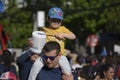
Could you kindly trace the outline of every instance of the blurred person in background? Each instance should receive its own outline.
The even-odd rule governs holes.
[[[77,80],[86,80],[85,77],[86,77],[84,72],[82,68],[76,68],[74,71],[75,75],[76,73]]]
[[[119,57],[118,53],[114,53],[117,54],[115,58],[114,57],[115,60],[113,61],[117,64],[114,64],[115,68],[115,78],[118,78],[116,79],[120,80],[120,55]]]
[[[82,68],[83,67],[82,63],[83,65],[83,59],[79,54],[75,59],[74,65],[73,63],[72,65],[72,69],[75,70],[77,68]]]
[[[102,80],[115,80],[117,79],[114,79],[115,71],[114,70],[114,66],[112,64],[108,63],[107,63],[103,65],[102,68]]]
[[[13,72],[16,76],[18,76],[18,72],[17,68],[15,64],[16,64],[13,57],[12,53],[8,50],[4,50],[1,56],[0,69],[0,75],[2,75],[2,73],[9,71]]]
[[[97,74],[98,72],[98,68],[96,67],[98,63],[98,60],[96,56],[94,55],[90,55],[92,56],[87,56],[86,59],[86,65],[83,66],[83,70],[85,74],[86,78],[86,80],[94,80],[96,72]]]
[[[3,28],[5,27],[0,23],[0,56],[3,52],[3,50],[7,50],[8,47],[11,48],[11,44],[9,39],[8,34],[6,34]]]
[[[120,80],[120,56],[118,56],[117,59],[118,65],[117,63],[116,72],[116,78]]]
[[[71,50],[70,51],[67,55],[67,57],[69,61],[71,66],[76,63],[76,58],[78,55],[77,51]]]

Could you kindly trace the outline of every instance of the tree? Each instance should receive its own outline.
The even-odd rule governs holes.
[[[85,40],[87,36],[88,35],[92,33],[97,33],[103,31],[108,32],[112,31],[118,33],[119,35],[120,30],[120,26],[119,28],[120,22],[120,1],[116,0],[113,1],[113,0],[106,1],[106,0],[84,0],[57,0],[59,1],[51,0],[24,0],[27,4],[28,5],[22,8],[17,8],[17,7],[14,0],[9,0],[10,2],[8,8],[9,9],[6,9],[7,16],[0,15],[0,22],[5,26],[4,28],[7,33],[9,33],[9,34],[13,47],[23,47],[27,42],[28,37],[30,37],[33,30],[33,23],[32,14],[37,12],[39,10],[43,10],[46,12],[46,16],[47,15],[49,8],[53,6],[57,6],[62,8],[64,12],[64,17],[63,24],[76,34],[78,41],[82,42],[79,44],[84,44]],[[31,5],[31,1],[36,1],[33,5],[33,2]],[[67,41],[67,43],[72,44],[72,42]],[[75,45],[71,46],[74,48]],[[46,24],[47,26],[47,21]],[[19,41],[19,45],[18,43]],[[74,44],[74,41],[73,42]]]

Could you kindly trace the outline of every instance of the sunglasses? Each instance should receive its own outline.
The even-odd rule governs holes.
[[[53,56],[49,56],[43,55],[43,57],[46,61],[48,58],[52,61],[59,55]]]
[[[61,20],[59,19],[50,19],[50,22],[56,22],[61,23]]]

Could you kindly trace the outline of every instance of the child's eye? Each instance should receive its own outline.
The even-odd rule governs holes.
[[[59,19],[50,19],[51,22],[61,22],[61,20]]]

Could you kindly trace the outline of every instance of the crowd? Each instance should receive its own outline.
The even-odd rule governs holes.
[[[29,49],[28,49],[18,57],[16,61],[14,60],[13,53],[8,50],[4,50],[2,55],[0,57],[1,57],[0,60],[0,80],[8,80],[9,77],[12,80],[28,80],[28,79],[32,65],[33,65],[36,59],[39,59],[40,55],[41,56],[43,61],[44,61],[44,65],[40,71],[39,71],[35,80],[72,80],[120,80],[120,56],[114,53],[112,56],[106,55],[108,56],[86,55],[86,56],[76,53],[77,52],[68,53],[67,57],[71,66],[72,72],[70,75],[67,75],[63,73],[61,68],[59,64],[59,60],[60,56],[59,54],[60,50],[60,46],[57,42],[53,41],[48,41],[43,48],[41,55],[36,54]],[[72,56],[75,55],[77,56]]]
[[[4,50],[2,54],[0,56],[0,80],[120,80],[120,56],[114,53],[115,54],[109,55],[90,55],[86,53],[86,55],[77,53],[76,51],[70,51],[67,55],[64,46],[65,48],[65,39],[73,40],[77,37],[68,29],[64,26],[61,26],[61,25],[63,18],[63,12],[60,8],[56,7],[54,7],[49,10],[47,20],[49,24],[49,27],[44,27],[41,29],[42,33],[39,33],[38,31],[38,34],[43,36],[44,35],[43,33],[45,33],[46,36],[45,37],[46,42],[44,44],[43,40],[44,41],[43,39],[41,45],[40,42],[42,41],[39,41],[32,38],[29,38],[28,43],[30,44],[29,48],[28,48],[15,60],[14,56],[13,58],[13,53],[9,50]]]
[[[100,55],[96,54],[92,55],[87,55],[85,56],[77,53],[77,56],[74,56],[75,59],[71,58],[74,57],[70,55],[71,57],[70,61],[71,63],[71,59],[73,64],[71,66],[75,73],[77,73],[77,77],[80,78],[84,78],[86,80],[120,80],[120,58],[119,60],[120,56],[119,55],[115,53],[112,55],[104,55],[98,54]],[[76,55],[76,53],[75,53],[71,55]],[[82,79],[77,79],[80,80]]]

